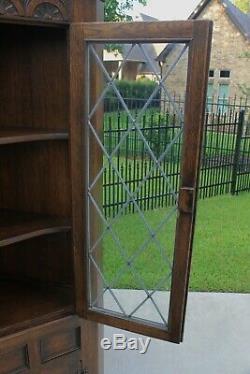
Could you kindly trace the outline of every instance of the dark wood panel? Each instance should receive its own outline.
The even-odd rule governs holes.
[[[42,362],[45,362],[63,355],[68,354],[72,352],[80,349],[81,344],[80,327],[72,329],[63,329],[57,333],[51,334],[40,339],[40,346],[41,358]]]
[[[0,251],[0,273],[2,279],[27,280],[33,282],[43,282],[49,285],[73,285],[73,251],[71,243],[71,232],[66,232],[43,236],[12,244],[6,247],[2,247]]]
[[[0,24],[0,47],[1,51],[0,68],[0,100],[1,104],[0,119],[0,127],[18,127],[23,128],[27,125],[32,128],[45,129],[60,130],[68,128],[68,84],[66,30],[62,29],[53,29],[37,27]]]
[[[22,26],[23,25],[28,26],[26,25],[33,26],[49,28],[62,28],[66,29],[69,25],[69,21],[51,21],[26,17],[19,17],[21,18],[15,17],[11,17],[4,15],[0,15],[0,18],[1,24],[13,25],[13,24]]]
[[[203,135],[205,107],[209,66],[212,35],[212,21],[198,20],[194,24],[194,38],[190,44],[189,49],[189,55],[187,85],[187,91],[185,101],[185,112],[182,157],[181,166],[180,197],[183,198],[183,190],[186,191],[186,204],[179,206],[179,213],[176,228],[176,234],[172,280],[168,323],[170,327],[170,334],[172,339],[176,342],[181,342],[183,338],[186,307],[191,260],[196,211],[196,206],[202,142]]]
[[[42,215],[30,213],[25,213],[16,211],[8,210],[0,210],[0,247],[4,246],[35,237],[51,234],[59,232],[65,232],[70,230],[71,228],[69,220],[61,219],[57,217],[53,217]]]
[[[58,349],[58,343],[61,347],[64,343],[60,341],[60,337],[63,339],[62,332],[72,332],[79,331],[80,327],[80,320],[75,315],[59,319],[55,321],[46,323],[9,336],[0,338],[0,374],[8,374],[45,373],[68,373],[66,374],[78,373],[83,366],[80,361],[82,360],[80,349],[68,353],[44,363],[42,361],[40,346],[40,341],[50,341],[50,349],[54,351]],[[29,369],[24,369],[13,371],[12,367],[16,366],[21,362],[25,362]],[[11,371],[1,371],[1,369],[5,368],[9,369],[9,366]],[[13,363],[6,361],[10,358],[12,359]],[[98,371],[90,371],[94,373]]]
[[[85,100],[84,91],[85,84],[84,81],[85,74],[84,69],[84,46],[82,36],[78,29],[77,24],[70,25],[69,44],[70,84],[70,121],[71,125],[70,129],[71,149],[70,155],[71,167],[72,189],[72,214],[74,261],[76,292],[76,307],[78,315],[83,316],[86,311],[86,273],[84,268],[85,260],[86,243],[85,238],[86,225],[85,216],[85,202],[83,198],[85,192],[84,187],[84,183],[86,171],[84,164],[84,157],[85,153],[84,146],[84,131],[86,126],[83,121],[84,115],[83,105]],[[83,369],[86,367],[89,373],[103,373],[103,352],[99,343],[102,332],[97,323],[90,321],[82,320],[82,349],[81,356],[83,364]],[[73,2],[73,16],[76,21],[94,21],[103,19],[103,12],[100,6],[100,0],[87,0],[80,3]],[[81,14],[84,14],[84,19],[81,19]],[[96,81],[94,85],[96,89]]]
[[[99,41],[108,40],[109,42],[114,41],[124,41],[133,42],[138,40],[148,42],[166,41],[179,42],[187,42],[191,40],[193,36],[193,26],[195,21],[163,21],[159,22],[146,22],[146,28],[145,23],[141,22],[107,23],[106,24],[95,22],[97,23],[85,23],[81,26],[82,30],[82,36],[84,36],[85,40]]]
[[[105,0],[75,0],[71,2],[71,21],[76,22],[85,22],[89,21],[94,22],[98,20],[100,21],[103,20],[104,12],[104,4]]]
[[[0,183],[1,187],[0,194],[0,207],[3,209],[8,209],[39,213],[53,215],[70,218],[71,214],[70,179],[69,160],[67,142],[53,140],[53,141],[30,143],[20,143],[12,145],[4,145],[0,147]]]
[[[36,129],[30,128],[0,128],[0,145],[27,142],[41,141],[52,140],[64,140],[68,139],[68,135],[67,131],[55,131],[43,129],[43,130]]]
[[[69,10],[69,0],[49,0],[45,1],[35,0],[31,1],[21,0],[6,0],[1,3],[0,14],[7,17],[31,17],[35,19],[46,21],[54,22],[68,20],[70,15]]]
[[[77,374],[83,372],[81,371],[80,352],[78,351],[69,354],[61,357],[51,361],[43,365],[42,365],[40,374]]]
[[[71,288],[42,286],[42,285],[20,282],[0,281],[0,303],[1,307],[0,312],[0,336],[7,335],[26,328],[73,313],[74,309],[73,304],[73,293]],[[6,304],[9,308],[3,308]]]
[[[0,374],[22,373],[22,374],[27,372],[29,368],[28,351],[28,347],[29,346],[25,345],[23,346],[17,347],[10,349],[12,350],[1,352],[0,350]]]
[[[2,22],[30,23],[39,25],[40,24],[55,26],[62,26],[68,23],[69,20],[73,22],[81,22],[85,20],[90,20],[92,21],[97,19],[97,12],[99,11],[102,19],[103,13],[103,6],[104,0],[76,0],[72,1],[66,0],[49,0],[45,1],[35,0],[31,1],[21,0],[5,0],[0,9],[0,18]]]

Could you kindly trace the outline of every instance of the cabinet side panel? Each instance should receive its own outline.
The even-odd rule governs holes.
[[[68,98],[67,52],[66,34],[66,30],[62,29],[53,29],[38,27],[11,25],[0,24],[0,48],[1,52],[0,67],[0,100],[1,104],[0,117],[0,127],[20,127],[50,129],[66,129],[68,122],[68,112],[67,108]]]
[[[0,208],[5,209],[11,209],[37,213],[56,215],[63,217],[70,217],[71,211],[70,186],[70,179],[69,164],[67,148],[67,141],[50,141],[46,142],[40,142],[3,146],[0,147],[0,183],[1,187],[0,194]]]
[[[52,284],[73,285],[73,271],[72,254],[70,249],[71,243],[71,235],[68,233],[61,233],[33,239],[1,248],[0,255],[0,279],[5,279],[23,281],[42,282],[46,284]]]

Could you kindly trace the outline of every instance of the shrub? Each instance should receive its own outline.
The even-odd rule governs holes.
[[[157,113],[151,116],[147,125],[147,129],[144,133],[144,135],[156,157],[158,158],[165,152],[166,148],[173,140],[179,130],[178,126],[176,129],[173,127],[176,123],[176,118],[172,115],[167,112],[165,113]],[[178,160],[179,149],[178,151],[178,141],[177,144],[174,144],[170,152],[168,152],[164,158],[166,160],[170,159],[175,162],[177,157]]]
[[[116,86],[124,100],[129,109],[135,109],[143,107],[145,103],[155,89],[157,85],[157,83],[148,79],[142,79],[137,81],[119,80],[115,81]],[[105,102],[105,111],[114,111],[123,109],[121,104],[116,94],[112,88],[110,88],[106,95]],[[160,92],[157,93],[154,98],[149,107],[160,107]]]

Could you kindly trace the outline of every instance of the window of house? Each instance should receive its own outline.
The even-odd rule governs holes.
[[[213,83],[209,83],[207,89],[207,106],[206,108],[208,112],[212,112],[212,108],[214,95],[214,87]]]
[[[214,70],[209,70],[209,77],[214,77]]]
[[[220,78],[229,78],[230,76],[230,70],[221,70],[220,73]]]
[[[227,84],[220,84],[219,86],[218,99],[219,109],[221,113],[225,113],[227,109],[228,99],[229,101],[229,85]]]

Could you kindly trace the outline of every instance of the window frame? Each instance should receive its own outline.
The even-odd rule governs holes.
[[[220,71],[219,78],[224,79],[230,79],[231,75],[231,71],[228,69],[221,69]],[[222,76],[222,74],[225,74],[223,73],[228,73],[228,76]]]
[[[195,223],[199,168],[203,130],[212,32],[212,22],[205,20],[189,20],[187,21],[137,22],[129,23],[83,23],[70,25],[70,48],[69,52],[70,76],[70,108],[71,134],[72,140],[75,144],[71,151],[71,163],[73,170],[72,189],[75,194],[72,214],[76,294],[76,311],[79,316],[88,320],[164,340],[179,343],[183,340],[184,325],[194,230]],[[184,134],[184,142],[182,154],[180,187],[179,192],[178,217],[176,228],[176,233],[172,280],[168,321],[168,329],[159,328],[157,324],[145,322],[134,321],[128,318],[120,317],[109,312],[98,312],[90,309],[88,303],[87,249],[86,242],[86,198],[87,194],[85,182],[84,167],[81,160],[86,159],[86,135],[84,128],[86,113],[82,100],[84,96],[85,58],[86,43],[90,42],[107,43],[116,43],[120,41],[131,43],[136,42],[145,42],[188,43],[189,47],[188,60],[188,69],[187,92],[185,103]],[[98,96],[99,77],[95,76],[89,93],[92,98]]]
[[[215,70],[213,69],[209,69],[209,78],[214,78],[215,76]],[[211,73],[213,74],[210,74]]]

